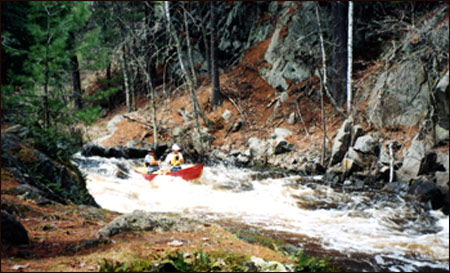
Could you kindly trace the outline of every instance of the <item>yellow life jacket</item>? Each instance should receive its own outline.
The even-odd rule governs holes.
[[[177,155],[174,155],[170,162],[171,165],[173,166],[177,166],[181,164],[181,156]]]

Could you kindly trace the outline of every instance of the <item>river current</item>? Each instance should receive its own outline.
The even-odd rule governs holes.
[[[187,182],[180,178],[160,176],[149,182],[133,170],[141,161],[99,157],[95,156],[86,158],[76,153],[73,160],[86,176],[88,190],[102,208],[124,213],[140,210],[156,212],[171,212],[219,223],[226,228],[237,228],[244,227],[271,237],[284,239],[309,253],[328,256],[338,261],[348,271],[449,271],[449,217],[438,211],[432,210],[425,204],[406,200],[396,195],[373,192],[345,192],[334,189],[322,181],[321,177],[281,176],[252,170],[221,165],[205,166],[202,176],[197,181]]]

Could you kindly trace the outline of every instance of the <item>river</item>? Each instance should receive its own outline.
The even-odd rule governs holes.
[[[187,182],[179,178],[160,176],[149,182],[132,169],[142,162],[112,158],[103,158],[95,156],[86,158],[77,153],[73,159],[87,177],[87,188],[98,204],[103,208],[123,213],[139,210],[178,213],[208,221],[216,222],[229,229],[247,228],[275,239],[282,239],[303,249],[307,254],[326,255],[337,261],[347,271],[449,271],[449,217],[438,211],[432,210],[425,204],[409,201],[395,195],[375,192],[345,192],[334,189],[318,177],[285,176],[222,165],[205,166],[202,176],[194,182]]]

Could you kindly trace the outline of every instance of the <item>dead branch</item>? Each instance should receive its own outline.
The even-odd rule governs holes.
[[[123,117],[133,122],[136,122],[148,127],[153,129],[153,125],[142,121],[136,119],[126,115],[123,115]]]

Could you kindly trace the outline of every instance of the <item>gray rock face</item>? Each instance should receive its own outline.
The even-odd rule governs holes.
[[[295,83],[300,82],[312,76],[310,67],[312,60],[311,56],[320,51],[316,44],[317,38],[317,27],[315,18],[305,14],[314,14],[314,6],[311,1],[302,3],[302,8],[296,9],[292,15],[288,15],[289,10],[295,7],[296,3],[292,2],[284,2],[277,14],[279,15],[275,29],[273,32],[270,43],[264,57],[267,62],[272,65],[270,69],[264,68],[260,69],[259,73],[263,79],[267,81],[272,87],[280,91],[286,91],[289,86],[288,81]],[[284,34],[287,29],[287,35]]]
[[[444,89],[448,84],[448,76],[440,78],[438,74],[429,72],[429,68],[423,66],[421,60],[433,60],[433,68],[442,67],[448,67],[448,57],[443,57],[448,55],[449,40],[441,37],[448,37],[449,27],[448,21],[445,19],[448,13],[448,7],[439,10],[428,20],[427,20],[414,31],[410,31],[407,35],[404,40],[400,41],[399,50],[401,54],[390,54],[388,60],[393,67],[376,76],[376,83],[371,91],[367,113],[370,120],[379,127],[383,127],[391,125],[401,125],[410,126],[415,125],[427,115],[430,104],[430,96],[431,92],[435,93],[438,104],[444,103],[443,108],[439,107],[437,113],[439,120],[443,120],[441,126],[448,125],[448,89],[444,92],[437,92],[434,90],[429,90],[431,82],[442,81],[442,85],[438,84],[438,90]],[[411,43],[414,37],[420,37],[420,43]],[[426,47],[434,49],[432,53],[425,51]],[[439,95],[446,93],[446,95],[439,99]],[[367,81],[371,81],[375,78],[371,79]]]
[[[13,216],[7,212],[2,210],[1,213],[1,232],[2,242],[9,243],[16,245],[27,244],[29,243],[29,239],[27,231],[21,223]]]

